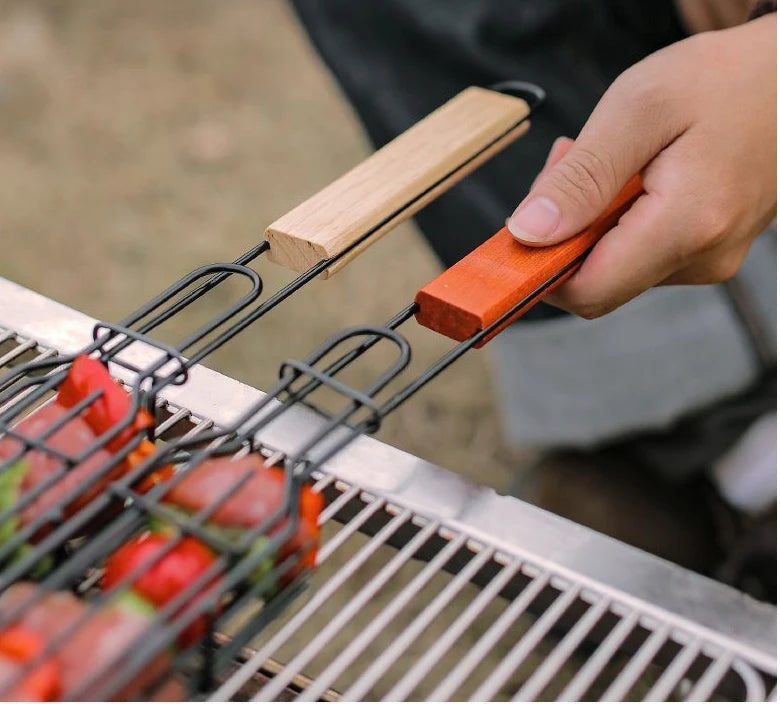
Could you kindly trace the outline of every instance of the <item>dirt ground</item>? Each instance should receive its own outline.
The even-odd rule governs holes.
[[[100,318],[116,320],[185,273],[202,264],[231,260],[258,242],[264,226],[367,155],[370,149],[357,121],[281,0],[186,1],[54,0],[2,1],[0,10],[0,274]],[[315,283],[244,333],[239,340],[207,360],[207,365],[263,388],[282,359],[304,354],[335,329],[360,322],[382,322],[438,271],[436,262],[411,225],[402,226],[332,280]],[[503,490],[527,454],[503,447],[485,357],[474,352],[385,423],[381,439]],[[414,346],[425,359],[448,347],[441,339],[412,330]],[[273,291],[291,276],[269,263],[260,264],[266,290]],[[186,319],[179,325],[182,332],[192,324]]]

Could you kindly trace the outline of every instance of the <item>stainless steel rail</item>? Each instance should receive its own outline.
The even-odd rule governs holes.
[[[322,517],[326,539],[311,586],[273,623],[259,634],[251,649],[243,649],[209,698],[302,699],[417,699],[700,699],[720,698],[758,700],[776,696],[776,608],[510,497],[503,496],[366,436],[332,459],[316,482],[330,502]],[[89,340],[95,320],[0,278],[0,368],[24,358],[78,350]],[[188,384],[165,392],[167,419],[160,428],[161,433],[195,433],[228,422],[263,393],[204,367],[194,367]],[[268,452],[292,452],[301,429],[322,422],[313,412],[302,407],[282,416],[258,438]],[[151,352],[136,345],[127,352],[140,358]],[[228,636],[220,644],[230,652]]]

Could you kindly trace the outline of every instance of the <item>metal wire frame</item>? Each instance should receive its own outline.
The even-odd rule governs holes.
[[[295,564],[298,554],[290,556],[255,584],[247,585],[245,580],[262,564],[272,558],[297,529],[300,488],[311,471],[301,471],[301,465],[293,459],[286,462],[285,498],[271,516],[233,541],[226,541],[207,528],[208,519],[244,485],[240,480],[188,520],[167,508],[160,499],[205,459],[249,449],[250,445],[235,436],[231,428],[214,433],[201,434],[158,452],[109,485],[106,492],[77,514],[64,521],[23,559],[10,564],[0,579],[0,590],[29,573],[54,547],[61,545],[102,513],[109,503],[127,503],[126,509],[76,551],[45,579],[34,594],[11,613],[6,613],[0,626],[8,625],[47,594],[72,584],[91,566],[98,564],[123,542],[147,525],[149,516],[161,519],[176,527],[180,536],[191,535],[205,542],[219,556],[214,564],[173,601],[157,613],[138,642],[128,645],[125,656],[104,669],[111,671],[111,692],[116,693],[161,652],[193,621],[214,610],[223,597],[241,586],[245,587],[232,609],[238,609],[249,599],[268,592],[271,582]],[[350,397],[355,408],[371,403],[370,398],[406,367],[410,358],[409,344],[396,332],[367,327],[353,330],[320,347],[305,363],[291,361],[282,365],[283,377],[291,384],[305,373],[313,374],[319,381]],[[381,377],[364,391],[352,390],[327,374],[318,372],[313,366],[345,339],[367,335],[394,340],[400,355]],[[84,615],[53,639],[39,657],[19,672],[19,678],[60,646],[118,591],[128,586],[152,564],[151,560],[138,568],[110,593],[92,601]],[[147,495],[136,492],[131,488],[154,467],[158,467],[170,460],[180,460],[189,455],[172,479],[155,487]],[[98,698],[110,696],[110,692],[89,690],[107,672],[97,672],[79,691]],[[10,545],[9,552],[30,536],[39,525],[37,521]],[[271,534],[263,549],[252,551],[257,539]],[[174,549],[180,538],[174,538],[155,560]],[[346,414],[338,414],[328,426],[335,427],[346,419]],[[75,417],[90,400],[86,399],[67,417]],[[312,440],[311,446],[330,432],[325,430]],[[204,449],[193,450],[194,444],[212,443]],[[369,425],[378,428],[378,414]],[[295,401],[289,400],[280,409],[287,409]],[[217,585],[208,586],[219,577]],[[124,450],[117,458],[127,456]],[[281,524],[282,530],[271,530]]]
[[[57,506],[22,528],[0,548],[0,561],[9,560],[48,523],[57,527],[0,574],[0,591],[31,572],[46,555],[62,550],[69,540],[79,537],[113,505],[126,504],[125,510],[74,552],[42,581],[34,596],[2,619],[7,625],[46,594],[69,585],[147,523],[149,515],[166,520],[178,529],[178,536],[193,535],[207,543],[219,556],[211,568],[150,620],[149,631],[125,652],[130,653],[113,672],[111,691],[116,692],[196,618],[214,612],[224,595],[245,586],[237,605],[269,591],[270,581],[295,564],[297,555],[290,556],[247,590],[246,578],[281,547],[297,528],[300,487],[310,473],[363,432],[374,432],[387,415],[525,304],[525,300],[493,325],[458,346],[386,403],[378,406],[372,399],[406,368],[412,354],[408,343],[395,329],[414,314],[414,305],[407,307],[383,327],[354,328],[332,337],[304,362],[286,361],[280,369],[280,381],[265,400],[232,427],[158,451],[118,479],[111,475],[145,437],[141,431],[90,476],[88,487],[109,479],[107,490],[70,518],[64,510],[85,488],[77,487],[58,501]],[[154,409],[159,391],[170,385],[186,383],[189,369],[322,272],[411,205],[406,203],[339,255],[318,264],[241,317],[237,316],[257,300],[263,290],[260,275],[245,265],[269,249],[265,241],[232,264],[214,265],[193,271],[118,324],[99,323],[94,330],[93,343],[80,352],[117,364],[136,376],[131,390],[132,408],[122,422],[73,457],[57,451],[45,441],[99,399],[100,392],[90,395],[37,438],[26,437],[14,429],[10,423],[58,389],[76,355],[60,356],[19,366],[0,381],[0,432],[22,442],[18,451],[0,465],[1,473],[31,450],[43,451],[62,462],[61,470],[0,514],[1,526],[59,481],[66,472],[91,457],[129,427],[140,408]],[[243,485],[239,483],[204,510],[184,521],[160,502],[163,494],[208,456],[230,454],[253,445],[256,432],[295,403],[304,402],[320,386],[327,386],[348,398],[349,405],[330,419],[296,454],[285,459],[286,479],[284,501],[274,514],[231,544],[204,527],[210,516]],[[166,346],[148,337],[151,332],[233,274],[246,276],[253,285],[247,294],[175,346]],[[399,357],[368,388],[355,391],[334,376],[382,339],[397,346]],[[20,671],[19,677],[50,654],[120,590],[130,584],[148,565],[139,567],[111,592],[93,600],[83,617],[59,634],[34,661]],[[185,460],[174,479],[144,495],[133,490],[133,485],[165,462]],[[137,341],[161,352],[152,364],[140,368],[118,355]],[[495,89],[532,96],[530,116],[542,102],[544,93],[532,86],[508,82]],[[354,339],[360,342],[323,371],[315,365],[338,347]],[[339,438],[313,462],[311,455],[324,440]],[[105,673],[97,673],[79,688],[85,694]],[[252,551],[251,545],[272,531],[264,549]],[[192,453],[193,445],[213,440],[212,447]],[[281,404],[265,413],[273,396],[284,396]],[[369,417],[355,420],[354,416],[367,409]],[[165,552],[173,550],[178,539],[173,539]],[[305,380],[300,388],[293,387],[299,379]]]
[[[598,661],[604,662],[620,646],[620,642],[624,640],[635,623],[622,609],[619,615],[628,619],[626,622],[621,621],[614,628],[610,635],[593,655],[592,659],[588,661],[588,668],[583,667],[582,671],[578,673],[577,677],[568,684],[573,685],[576,681],[580,683],[576,686],[581,690],[579,694],[574,696],[575,700],[581,698],[584,686],[586,690],[594,674],[594,668],[590,665],[594,665]],[[550,653],[549,660],[545,661],[544,666],[539,669],[539,672],[544,674],[536,674],[529,682],[524,684],[523,694],[527,696],[528,690],[526,687],[534,689],[541,687],[545,678],[549,675],[552,670],[559,665],[563,656],[559,654],[568,652],[573,634],[577,634],[577,641],[583,634],[584,624],[588,624],[592,618],[595,618],[594,613],[595,609],[601,609],[604,605],[598,600],[599,594],[592,595],[588,592],[584,594],[587,601],[593,605],[587,616],[583,615],[581,619],[573,629],[569,632],[569,636],[561,642],[561,647]],[[708,669],[705,678],[705,673],[702,673],[702,677],[698,684],[696,682],[696,677],[695,673],[684,676],[690,681],[692,677],[695,687],[687,696],[688,699],[707,699],[712,688],[718,686],[718,680],[721,679],[722,669],[724,665],[722,661],[726,656],[717,654],[720,652],[716,649],[711,653],[708,652],[709,657],[713,660],[712,670]],[[461,585],[467,572],[471,573],[467,565],[462,571],[458,572],[458,576],[442,594],[441,594],[425,609],[421,612],[419,618],[413,623],[417,629],[424,627],[425,620],[430,608],[430,614],[435,613],[434,604],[437,611],[446,595],[453,590],[456,585]],[[350,688],[348,693],[346,690],[344,695],[346,699],[354,698],[354,692],[365,688],[372,680],[376,679],[379,665],[378,659],[372,666],[371,669],[366,671],[361,678],[359,683],[357,679],[349,684]],[[278,689],[283,682],[288,678],[290,670],[290,663],[287,667],[282,666],[278,677],[274,676],[270,683],[257,692],[256,697],[263,700],[268,699],[269,688]],[[231,643],[226,647],[223,642],[219,642],[219,651],[213,653],[214,659],[220,660],[222,664],[216,666],[216,672],[220,673],[224,672],[225,665],[229,663],[230,653],[235,653],[237,649],[235,642]],[[309,700],[317,696],[316,694],[323,686],[328,679],[321,675],[307,685],[305,692],[299,697],[303,700]],[[324,560],[333,554],[345,537],[345,532],[341,531],[329,544],[328,542],[321,552],[321,559]],[[344,504],[344,500],[356,494],[353,488],[332,504],[323,513],[322,518],[323,522],[333,515],[339,508],[340,504]],[[214,692],[214,686],[205,683],[202,690],[214,693],[208,697],[212,700],[217,701],[226,698],[233,696],[225,689],[226,685],[224,685]],[[484,560],[490,549],[486,546],[480,550],[471,545],[470,549],[477,552],[468,565],[476,568]],[[273,616],[271,606],[275,609],[281,609],[284,605],[285,601],[283,599],[270,603],[259,615],[260,619],[270,620]],[[174,412],[172,416],[162,423],[158,429],[160,432],[164,432],[169,428],[177,424],[181,419],[181,411]],[[372,624],[356,641],[354,644],[350,644],[348,652],[353,654],[360,643],[365,644],[365,638],[372,634],[376,627]],[[264,658],[258,658],[264,653],[269,652],[269,647],[263,646],[262,650],[256,653],[252,654],[251,662],[246,663],[251,667],[254,663],[254,669],[263,662]],[[763,693],[757,696],[755,692],[763,692],[763,686],[759,680],[749,691],[753,693],[747,698],[750,700],[756,700],[763,697]],[[339,655],[328,668],[327,672],[331,674],[331,667],[341,667],[346,660],[347,656],[339,654]],[[371,502],[362,513],[366,516],[372,513],[379,507],[378,499]],[[469,662],[473,663],[477,662],[474,657],[479,658],[478,653],[483,651],[491,646],[488,644],[482,647],[482,641],[480,641],[480,647],[476,649],[473,657],[469,654]],[[206,677],[211,671],[211,663],[207,661],[207,664],[202,668],[201,672],[204,678],[204,682],[208,683],[210,680]],[[404,601],[410,590],[405,589],[393,600],[392,604],[397,606],[396,602]],[[629,685],[630,687],[638,672],[634,663],[629,669],[630,678]],[[751,682],[749,674],[755,679],[756,675],[752,671],[741,675],[747,686]],[[461,619],[458,619],[447,632],[447,638],[456,637],[456,634],[452,634],[452,629],[456,628]],[[198,425],[196,431],[191,434],[190,437],[197,435],[197,430],[208,427],[209,423],[201,421]],[[408,688],[409,684],[407,680],[411,680],[411,671],[409,677],[398,681],[397,685],[401,688],[402,684]],[[404,520],[409,517],[409,511],[403,513],[403,518],[399,518],[393,519],[393,525],[397,527],[399,520]],[[327,593],[316,592],[316,596],[320,604],[324,598],[327,602]],[[504,585],[503,579],[499,584],[492,584],[496,593],[501,592]],[[249,625],[249,633],[254,633],[257,629],[256,623],[263,623],[258,620]],[[504,672],[508,669],[505,665],[501,670],[497,670],[495,675],[490,677],[502,677]],[[404,642],[408,642],[409,638],[414,637],[405,630],[401,637]],[[427,668],[436,658],[433,650],[427,660]],[[517,564],[511,560],[506,564],[514,566],[510,570],[513,574],[517,568]],[[479,603],[484,605],[485,594],[489,592],[480,592]],[[301,617],[305,617],[304,613],[296,614],[293,616],[297,623],[301,621]],[[391,656],[391,651],[387,651],[381,658],[382,662],[387,662],[387,657]],[[661,628],[658,624],[654,625],[648,637],[652,637],[652,633]],[[559,591],[567,585],[556,582],[556,589]],[[524,648],[521,653],[528,649],[530,640],[526,638]],[[657,638],[653,638],[651,645],[655,644],[660,646],[661,642]],[[563,701],[571,698],[562,694],[557,697]],[[450,698],[447,696],[436,695],[431,697],[434,699]],[[357,524],[350,520],[350,529],[354,530]],[[193,671],[189,665],[186,671],[189,674],[194,672],[197,674],[197,670]],[[383,611],[383,618],[390,618],[393,614],[387,614]],[[682,643],[685,648],[689,646],[689,641],[683,640]],[[668,677],[664,682],[664,686],[668,686],[671,681]],[[457,669],[462,673],[464,664],[460,664]],[[420,672],[415,672],[414,679],[419,678]],[[534,639],[538,635],[539,627],[534,633]],[[512,612],[517,611],[513,601]],[[682,666],[678,664],[675,668],[675,672]],[[406,551],[407,558],[411,554],[408,549]],[[501,623],[503,624],[506,620],[502,615]],[[274,636],[273,642],[278,641],[278,637]],[[520,656],[516,653],[513,659],[517,659]],[[501,573],[507,578],[512,575]],[[326,484],[318,481],[318,486]],[[645,659],[643,655],[642,662],[646,665]],[[456,539],[457,535],[447,539]],[[344,565],[344,570],[347,570],[347,565]],[[383,536],[388,533],[385,529]],[[351,559],[349,564],[354,566]],[[329,580],[328,587],[332,586]],[[653,658],[653,653],[650,653],[650,657]],[[397,694],[394,688],[392,693]],[[353,688],[360,686],[357,690]],[[384,544],[384,539],[380,542]],[[335,542],[335,546],[330,544]],[[666,631],[665,635],[670,635]],[[231,681],[236,681],[232,677]],[[707,693],[702,693],[705,689]],[[345,577],[348,573],[349,572],[345,572]],[[323,642],[321,638],[318,641]],[[430,573],[429,569],[426,574]],[[517,692],[519,697],[520,691]],[[224,662],[227,658],[228,662]],[[601,669],[600,666],[596,670]],[[583,678],[587,678],[583,682]],[[693,696],[697,694],[701,696]],[[493,630],[491,627],[491,634]]]
[[[172,550],[182,536],[193,535],[208,544],[218,555],[217,561],[186,589],[154,616],[147,631],[125,650],[127,655],[110,668],[114,694],[173,642],[188,625],[205,614],[213,614],[223,596],[243,586],[257,567],[273,556],[297,528],[300,488],[307,477],[362,433],[375,431],[385,417],[479,342],[490,335],[568,272],[560,271],[489,326],[460,343],[384,402],[376,402],[377,395],[406,370],[411,358],[411,346],[396,329],[414,315],[416,304],[407,306],[382,327],[366,326],[344,330],[323,343],[304,361],[287,361],[280,366],[280,382],[269,391],[269,395],[238,419],[233,426],[180,440],[137,465],[134,469],[110,485],[104,499],[130,503],[128,507],[43,581],[35,596],[4,620],[9,624],[37,599],[76,580],[89,567],[98,564],[123,542],[143,527],[150,515],[171,523],[179,532],[166,552]],[[284,501],[267,520],[251,529],[234,542],[228,542],[213,534],[206,525],[210,516],[243,485],[241,481],[186,521],[161,503],[162,497],[205,459],[252,448],[257,433],[295,404],[306,401],[326,418],[324,425],[303,441],[302,446],[284,460],[286,479]],[[335,376],[381,341],[394,344],[398,356],[364,389],[351,389]],[[64,522],[19,564],[11,566],[4,578],[5,585],[19,578],[43,557],[47,550],[71,535],[72,524],[78,524],[98,509],[95,501],[76,516]],[[132,488],[153,467],[188,455],[177,475],[142,495]],[[129,586],[158,556],[128,575],[117,588],[93,601],[82,620],[53,641],[29,667],[55,651],[57,645],[120,589]],[[324,385],[347,398],[346,406],[336,413],[327,413],[310,401],[311,394]],[[239,601],[269,592],[268,576],[244,591]],[[316,365],[344,344],[357,340],[351,349],[321,370]],[[96,673],[78,692],[100,697],[109,696],[110,691],[89,692],[89,687],[107,673]],[[263,549],[251,551],[252,544],[282,522],[286,527],[273,533]],[[290,558],[270,573],[277,577],[292,566]],[[367,411],[364,416],[350,422],[357,414]],[[212,444],[202,449],[194,449],[206,442]]]
[[[291,488],[295,487],[295,478],[307,477],[361,434],[377,430],[383,417],[390,413],[474,346],[490,335],[567,273],[568,269],[555,275],[489,326],[456,346],[381,404],[374,401],[377,394],[406,369],[411,359],[411,346],[395,329],[414,315],[416,307],[414,303],[401,311],[383,327],[367,327],[350,328],[332,337],[315,350],[304,362],[288,361],[282,364],[280,370],[281,380],[264,399],[235,422],[234,426],[198,436],[198,441],[218,441],[232,435],[234,442],[252,443],[258,432],[296,403],[305,402],[318,388],[325,386],[340,393],[348,400],[341,412],[328,413],[311,403],[328,421],[310,437],[306,438],[299,449],[285,459]],[[399,356],[364,389],[352,389],[341,382],[334,376],[382,340],[396,345]],[[315,366],[344,343],[356,339],[358,343],[322,370]],[[350,418],[361,411],[367,411],[367,417],[350,424]],[[185,439],[175,444],[176,451],[186,447],[194,440]],[[294,504],[282,509],[294,516]],[[293,386],[301,379],[306,380],[298,389]],[[281,402],[274,403],[274,398],[284,397]],[[294,488],[289,497],[296,496]],[[152,654],[146,653],[147,660]]]
[[[60,470],[32,492],[27,492],[22,502],[0,512],[0,525],[30,504],[78,464],[87,460],[129,427],[141,406],[153,412],[159,392],[168,386],[186,383],[190,369],[320,274],[397,216],[479,156],[532,115],[544,101],[544,91],[530,84],[510,81],[493,86],[494,90],[523,97],[529,102],[529,113],[481,150],[443,176],[438,181],[387,216],[341,253],[314,266],[258,305],[246,311],[261,295],[263,286],[259,274],[247,265],[269,249],[268,242],[263,242],[230,264],[218,264],[202,267],[190,273],[117,324],[101,323],[95,326],[92,343],[77,354],[95,355],[104,362],[110,362],[130,372],[134,378],[131,389],[132,406],[125,418],[77,456],[66,456],[49,445],[47,439],[63,425],[74,418],[99,396],[85,400],[84,406],[70,411],[59,424],[39,437],[22,437],[12,425],[57,390],[66,377],[69,366],[78,355],[59,355],[21,365],[0,378],[0,433],[17,439],[23,444],[14,456],[0,462],[0,474],[7,470],[29,450],[37,450],[62,462]],[[166,345],[151,338],[149,334],[231,276],[244,276],[250,283],[250,291],[174,346]],[[140,442],[142,431],[119,453],[92,474],[92,485],[105,480]],[[119,354],[135,343],[142,343],[157,352],[155,361],[141,368]],[[21,533],[5,546],[5,555],[22,545],[35,532],[29,526],[26,535]],[[371,431],[380,421],[376,413],[366,429]],[[75,489],[64,498],[74,500],[77,494]],[[63,515],[51,515],[52,521],[61,521]],[[364,398],[355,402],[368,408]],[[298,369],[299,373],[311,374],[312,370]],[[4,553],[0,550],[0,565],[3,561]],[[319,381],[338,386],[338,382]]]
[[[379,428],[382,420],[471,349],[500,329],[520,311],[543,296],[545,292],[585,259],[587,251],[549,278],[492,323],[456,345],[423,371],[382,402],[377,401],[377,396],[409,366],[412,354],[411,345],[396,329],[415,315],[417,304],[413,303],[402,309],[383,326],[363,326],[348,328],[332,336],[312,352],[304,361],[288,360],[281,364],[279,382],[269,389],[266,396],[236,419],[232,425],[199,436],[198,443],[225,439],[228,434],[235,443],[252,443],[259,432],[296,404],[305,404],[319,413],[327,422],[284,460],[293,473],[308,473],[319,468],[360,434],[373,433]],[[363,389],[353,389],[335,377],[383,340],[397,348],[397,358]],[[312,401],[312,394],[322,387],[326,387],[341,394],[349,402],[338,412],[327,411]],[[321,370],[317,365],[331,353],[351,342],[356,343]],[[182,439],[176,443],[176,449],[184,450],[197,441]]]
[[[270,249],[270,244],[265,240],[229,264],[214,264],[198,268],[145,304],[118,324],[101,323],[96,326],[93,343],[81,350],[80,355],[99,352],[101,361],[111,361],[144,378],[154,377],[150,395],[170,384],[180,384],[187,380],[187,370],[209,355],[361,245],[368,239],[436,190],[458,173],[476,161],[521,125],[529,120],[545,101],[545,92],[535,84],[519,81],[504,81],[489,87],[495,91],[522,98],[528,103],[528,112],[496,137],[407,201],[398,206],[339,253],[314,265],[220,332],[198,349],[192,349],[260,297],[263,288],[261,276],[248,265]],[[167,346],[149,337],[150,332],[172,318],[232,275],[243,275],[252,282],[252,288],[247,295],[220,313],[175,346]],[[13,383],[35,373],[43,373],[72,362],[76,355],[26,363],[0,379],[0,398],[0,408],[6,399],[14,396],[25,388]],[[117,356],[120,352],[136,342],[143,342],[161,351],[164,357],[149,367],[141,369]],[[175,369],[162,378],[154,378],[155,373],[173,361],[177,363]],[[188,287],[207,277],[205,281],[187,293]]]
[[[494,90],[524,97],[529,103],[529,113],[507,130],[409,201],[400,206],[339,254],[314,266],[258,305],[245,312],[261,295],[263,286],[259,274],[246,265],[268,250],[270,244],[263,242],[230,264],[218,264],[202,267],[190,273],[117,324],[101,323],[95,326],[92,343],[76,354],[58,356],[21,365],[0,378],[0,432],[23,442],[19,452],[0,464],[0,474],[32,448],[63,462],[62,470],[45,486],[36,487],[39,491],[26,497],[27,505],[76,465],[83,462],[129,427],[141,406],[153,412],[159,392],[168,386],[186,383],[190,369],[350,252],[368,238],[490,148],[532,115],[544,102],[544,91],[530,84],[509,81],[492,86]],[[47,443],[50,432],[36,438],[22,436],[12,428],[13,424],[55,391],[65,379],[69,366],[78,354],[95,355],[105,363],[110,362],[123,368],[135,377],[131,388],[132,406],[125,418],[76,457],[63,456]],[[236,275],[246,277],[252,285],[247,293],[173,347],[151,339],[149,334],[230,277]],[[119,355],[134,343],[143,343],[157,352],[156,360],[142,368]],[[119,460],[108,463],[94,474],[95,482],[109,475]],[[97,396],[62,419],[62,426],[96,400]],[[140,443],[140,434],[128,446],[124,457]],[[13,506],[0,515],[0,521],[11,516]],[[376,415],[368,428],[378,424],[380,416]],[[365,398],[355,401],[367,407]],[[297,372],[312,374],[312,369]]]

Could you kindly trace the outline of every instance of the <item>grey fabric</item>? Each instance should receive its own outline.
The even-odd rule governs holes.
[[[743,303],[746,309],[741,315],[748,314],[755,319],[756,329],[751,333],[759,339],[755,340],[756,346],[765,348],[769,361],[776,360],[777,350],[777,298],[776,294],[777,272],[777,264],[776,221],[753,246],[746,259],[745,263],[733,282],[740,293],[745,299]]]
[[[652,290],[611,314],[595,321],[567,318],[514,325],[491,342],[507,436],[514,444],[592,446],[627,434],[667,429],[684,415],[736,394],[754,382],[763,371],[748,333],[728,299],[723,286],[668,287]],[[740,274],[753,293],[759,317],[774,340],[776,336],[776,239],[774,231],[766,233],[754,243]]]

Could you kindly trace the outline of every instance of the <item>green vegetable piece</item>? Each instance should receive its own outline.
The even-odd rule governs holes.
[[[28,469],[28,464],[21,459],[12,464],[0,473],[0,513],[12,508],[18,500],[23,479]],[[0,544],[4,544],[13,537],[17,529],[19,517],[15,515],[8,518],[4,523],[0,524]]]
[[[131,613],[151,618],[155,613],[155,608],[153,604],[141,596],[133,588],[126,588],[116,595],[112,602],[116,606]]]
[[[205,529],[217,537],[227,542],[236,542],[241,539],[248,529],[232,526],[226,527],[210,522],[205,524]],[[248,575],[247,580],[250,584],[257,584],[269,574],[275,565],[276,553],[271,553],[262,559],[252,572]],[[156,533],[173,534],[176,530],[170,522],[159,516],[152,516],[149,520],[149,527],[151,531]],[[176,521],[184,525],[189,521],[192,515],[182,508],[165,504],[166,509]],[[249,555],[255,555],[261,551],[266,550],[269,540],[267,536],[259,536],[252,544],[249,550]],[[276,592],[277,586],[275,579],[263,591],[264,596],[268,597]]]
[[[4,512],[14,506],[19,499],[21,491],[21,484],[29,468],[27,463],[23,458],[12,464],[0,473],[0,512]],[[13,515],[0,525],[0,546],[12,539],[18,529],[19,521],[19,515]],[[36,580],[43,578],[54,566],[54,558],[50,555],[46,555],[31,569],[27,576],[31,579]],[[21,560],[35,548],[28,543],[24,543],[14,551],[9,561],[14,562]]]
[[[52,555],[45,555],[38,561],[28,573],[28,577],[33,580],[37,580],[41,579],[49,573],[55,565],[55,561]],[[22,559],[36,548],[28,543],[24,543],[17,548],[13,555],[12,561],[17,561]]]

